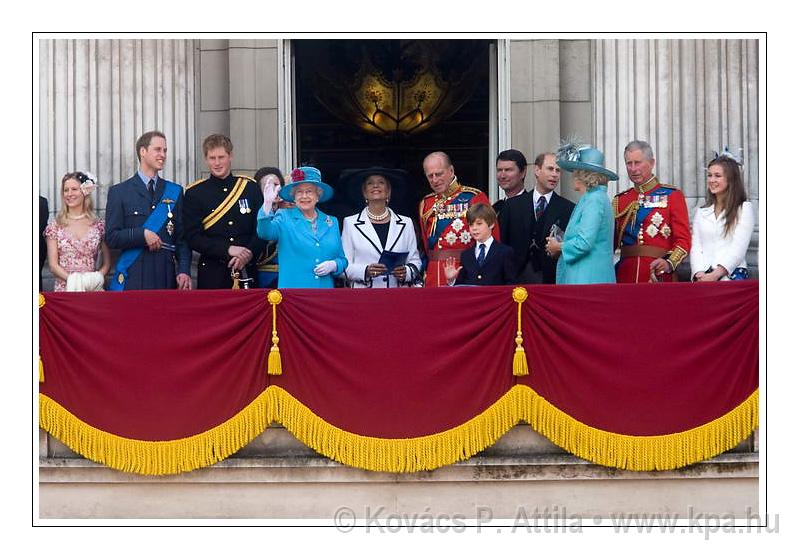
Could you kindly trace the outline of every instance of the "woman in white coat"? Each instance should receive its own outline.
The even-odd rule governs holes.
[[[746,260],[746,254],[754,228],[754,211],[751,203],[747,199],[741,172],[741,162],[732,154],[727,149],[710,161],[708,165],[706,203],[696,211],[693,221],[690,257],[692,276],[693,281],[740,280],[749,278]]]
[[[345,272],[348,285],[355,288],[382,288],[414,285],[419,279],[421,264],[413,222],[409,217],[398,215],[388,207],[392,191],[392,182],[401,187],[404,180],[403,171],[376,167],[351,172],[342,177],[342,183],[349,185],[351,190],[359,187],[366,205],[359,213],[344,218],[342,245],[349,264]]]

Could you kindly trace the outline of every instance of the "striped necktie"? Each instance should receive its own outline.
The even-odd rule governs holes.
[[[538,222],[540,220],[545,210],[546,200],[545,196],[540,196],[537,202],[535,209],[535,217]]]

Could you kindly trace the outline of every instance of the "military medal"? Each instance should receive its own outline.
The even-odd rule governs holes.
[[[175,202],[171,199],[166,198],[162,199],[162,203],[167,204],[167,213],[168,221],[166,227],[167,233],[173,237],[175,228],[172,219],[174,217],[171,205]]]
[[[241,199],[237,202],[239,203],[240,211],[241,214],[246,214],[251,213],[251,208],[249,207],[249,203],[247,199]]]

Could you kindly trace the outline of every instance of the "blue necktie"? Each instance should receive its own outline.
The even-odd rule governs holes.
[[[485,246],[482,242],[480,245],[479,243],[479,253],[477,258],[477,262],[479,266],[482,266],[485,260]]]
[[[546,200],[544,196],[540,196],[537,202],[535,209],[535,217],[536,221],[540,220],[544,212],[545,208]]]

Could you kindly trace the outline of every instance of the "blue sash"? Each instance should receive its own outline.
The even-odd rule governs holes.
[[[142,227],[157,233],[159,232],[166,222],[168,212],[167,204],[162,201],[165,199],[171,199],[176,202],[182,190],[180,185],[165,180],[166,184],[162,200],[151,213],[146,220]],[[121,253],[117,263],[115,272],[111,280],[109,287],[109,291],[124,291],[126,282],[128,277],[128,269],[138,258],[144,249],[143,247],[128,248]]]

